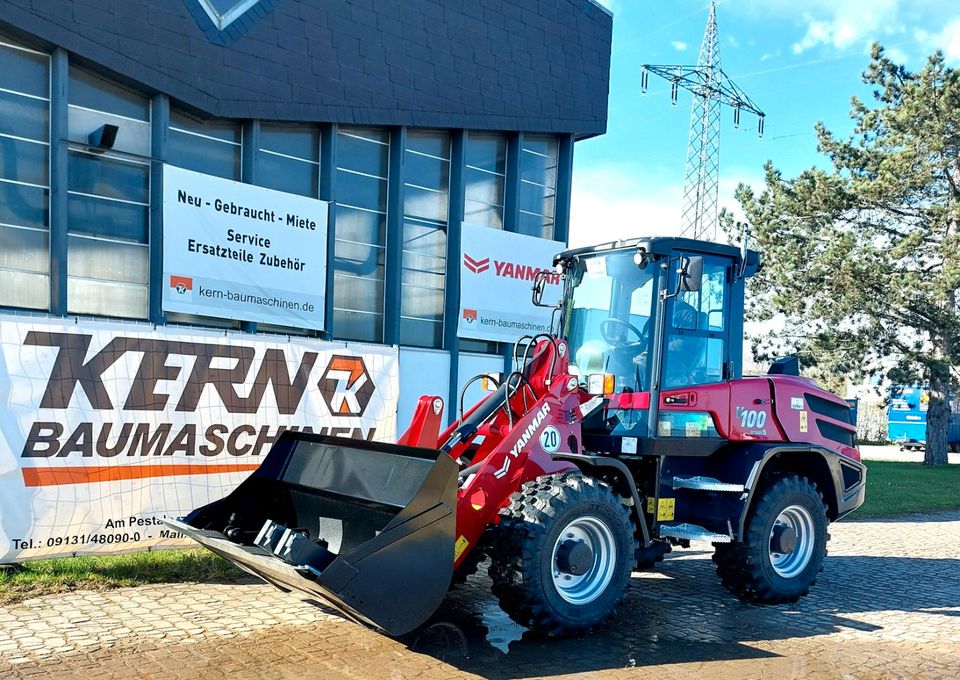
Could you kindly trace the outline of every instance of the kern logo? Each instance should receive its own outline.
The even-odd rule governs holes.
[[[476,274],[482,273],[486,271],[490,268],[490,259],[489,257],[478,260],[473,258],[468,254],[464,253],[464,263],[467,269]]]
[[[362,358],[358,356],[334,355],[319,381],[318,385],[332,415],[359,417],[364,413],[374,392],[374,385]]]
[[[478,319],[478,314],[477,310],[473,309],[463,308],[463,319],[468,323],[475,323]]]
[[[193,285],[192,278],[190,277],[171,275],[170,278],[170,287],[178,296],[190,301],[193,296]]]

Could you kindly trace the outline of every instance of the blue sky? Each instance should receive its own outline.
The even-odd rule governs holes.
[[[953,64],[960,65],[960,3],[951,0],[717,0],[722,67],[767,114],[765,136],[758,140],[754,119],[744,114],[740,128],[734,130],[731,111],[724,110],[721,149],[720,204],[734,209],[733,191],[740,181],[762,187],[762,165],[768,158],[789,177],[812,165],[826,163],[816,152],[814,125],[819,120],[836,132],[850,132],[849,103],[852,94],[870,97],[859,78],[868,62],[870,44],[877,39],[888,48],[888,54],[911,68],[919,68],[934,49],[942,49]],[[669,85],[651,76],[649,93],[640,94],[641,64],[695,64],[708,15],[709,0],[599,0],[614,12],[608,134],[576,144],[570,244],[579,245],[656,233],[678,233],[691,98],[683,93],[676,107],[670,106]]]

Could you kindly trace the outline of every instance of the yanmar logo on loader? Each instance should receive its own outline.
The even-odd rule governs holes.
[[[488,258],[476,259],[464,252],[464,264],[467,269],[475,274],[481,274],[490,269],[490,263],[492,259],[495,276],[509,279],[533,281],[538,273],[547,271],[547,285],[560,285],[560,275],[548,269],[503,260]]]
[[[545,403],[541,408],[505,457],[504,462],[500,469],[494,472],[494,476],[499,479],[504,477],[510,469],[511,460],[517,458],[523,449],[538,432],[551,410],[549,403]]]

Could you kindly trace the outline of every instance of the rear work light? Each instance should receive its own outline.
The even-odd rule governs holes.
[[[602,374],[592,374],[587,377],[587,391],[593,395],[609,395],[614,393],[615,383],[615,375],[608,373]]]

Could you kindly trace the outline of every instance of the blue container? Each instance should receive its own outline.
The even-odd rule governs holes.
[[[892,390],[887,412],[888,418],[888,439],[903,445],[924,445],[926,438],[926,426],[927,398],[926,389],[914,386],[895,386]],[[960,447],[960,416],[957,412],[957,402],[951,402],[952,413],[948,432],[948,443],[954,448]]]

